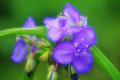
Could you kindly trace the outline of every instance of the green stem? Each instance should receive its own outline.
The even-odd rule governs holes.
[[[109,59],[108,61],[108,58],[104,56],[104,54],[99,50],[100,49],[95,46],[94,45],[91,49],[91,51],[93,55],[94,61],[100,66],[111,76],[113,80],[120,80],[120,73],[117,69],[110,61]]]

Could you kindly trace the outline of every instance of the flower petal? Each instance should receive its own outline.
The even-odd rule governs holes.
[[[66,3],[66,5],[63,12],[64,14],[68,19],[69,20],[71,20],[70,24],[72,21],[73,24],[77,24],[80,20],[80,15],[78,11],[68,3],[67,5]]]
[[[14,62],[21,62],[26,58],[27,52],[27,44],[25,44],[22,40],[18,40],[15,45],[14,48],[11,58]]]
[[[35,28],[36,26],[34,19],[32,17],[28,17],[25,23],[24,24],[23,28]]]
[[[60,16],[57,18],[59,25],[59,27],[64,29],[68,27],[67,24],[67,20],[64,16]]]
[[[44,21],[44,25],[45,23],[46,27],[51,28],[59,28],[59,24],[56,18],[45,18]]]
[[[73,27],[69,27],[66,31],[66,35],[72,35],[79,32],[81,28],[77,27],[77,26]]]
[[[92,55],[89,50],[88,51],[87,49],[83,51],[79,56],[75,56],[73,60],[72,64],[76,71],[81,73],[85,73],[89,71],[91,67],[93,62],[93,58]]]
[[[34,45],[30,45],[30,53],[32,53],[34,48],[36,47]]]
[[[54,42],[56,42],[60,40],[64,37],[64,31],[59,29],[54,28],[50,28],[49,30],[48,28],[48,33],[47,33],[49,38]]]
[[[80,31],[74,35],[73,40],[74,45],[77,46],[82,45],[87,48],[88,47],[92,46],[92,45],[96,44],[96,39],[94,31],[91,27],[82,27]]]
[[[32,17],[28,17],[25,23],[24,24],[23,28],[25,29],[26,28],[36,28],[36,25],[34,19]],[[29,35],[29,36],[32,40],[34,37],[33,35]]]
[[[72,43],[73,42],[67,41],[64,42],[60,44],[59,43],[57,47],[55,47],[54,51],[53,49],[52,57],[57,63],[64,64],[70,64],[72,61],[74,54],[75,47],[74,46]]]

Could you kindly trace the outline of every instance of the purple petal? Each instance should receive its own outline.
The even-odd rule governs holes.
[[[66,35],[72,35],[80,31],[81,27],[80,29],[77,25],[76,27],[69,27],[66,31]]]
[[[69,27],[65,25],[67,25],[67,21],[65,17],[64,16],[60,16],[57,18],[59,25],[59,27],[65,29],[67,27]]]
[[[23,28],[36,28],[36,25],[34,19],[32,17],[28,17],[25,23],[24,24]],[[32,40],[34,37],[33,35],[29,35],[29,36]]]
[[[72,43],[73,42],[68,41],[64,42],[60,44],[59,43],[57,47],[55,47],[54,51],[53,49],[52,57],[57,63],[64,64],[70,64],[72,61],[74,54],[75,47],[74,46]]]
[[[84,50],[79,56],[75,56],[72,63],[73,66],[77,72],[84,73],[88,72],[91,68],[93,62],[93,58],[92,55],[89,50]]]
[[[32,53],[32,52],[35,47],[34,45],[30,45],[30,53]]]
[[[64,14],[68,19],[69,20],[71,20],[70,24],[72,21],[73,24],[77,24],[80,20],[80,15],[76,9],[69,4],[66,4],[66,5],[63,12]]]
[[[23,28],[36,28],[35,22],[33,18],[32,17],[28,17],[25,23],[24,24]]]
[[[88,47],[92,46],[92,45],[96,44],[96,39],[94,31],[91,27],[85,27],[81,28],[81,30],[77,33],[75,34],[73,38],[73,42],[75,46],[82,45],[87,48]]]
[[[22,40],[18,40],[15,45],[14,48],[11,58],[14,62],[21,62],[26,58],[27,52],[27,44],[25,44]]]
[[[49,30],[48,28],[48,33],[47,33],[49,38],[54,42],[56,42],[60,40],[64,37],[64,31],[59,29],[54,28],[50,28]]]
[[[46,27],[51,28],[59,28],[59,24],[56,18],[45,18],[44,21],[44,25],[45,23]]]
[[[22,38],[18,35],[16,38],[17,41],[22,40]]]

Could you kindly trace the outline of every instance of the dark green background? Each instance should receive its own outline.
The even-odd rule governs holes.
[[[0,30],[6,29],[9,28],[20,27],[24,24],[25,20],[28,16],[32,16],[35,20],[37,25],[43,25],[43,19],[48,16],[52,17],[56,17],[56,15],[64,9],[65,4],[69,2],[79,10],[81,14],[88,17],[88,22],[94,29],[96,33],[98,43],[97,41],[97,44],[98,46],[103,52],[120,71],[120,0],[0,0]],[[10,60],[10,58],[14,44],[15,44],[15,36],[8,36],[0,38],[0,80],[20,80],[22,76],[24,71],[25,61],[21,63],[15,63]],[[80,80],[112,80],[99,66],[94,63],[92,68],[91,71],[85,74],[80,74]],[[46,62],[44,62],[40,64],[37,70],[36,74],[34,78],[36,80],[46,80],[47,69],[47,65]],[[64,74],[62,74],[61,79],[59,76],[59,80],[62,80],[64,79],[62,77],[66,75]]]

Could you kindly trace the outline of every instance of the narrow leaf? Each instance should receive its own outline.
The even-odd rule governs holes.
[[[107,57],[105,57],[103,53],[95,46],[94,45],[91,49],[92,55],[93,53],[94,60],[97,64],[103,68],[112,78],[114,80],[120,80],[120,73],[114,65],[109,61]]]

